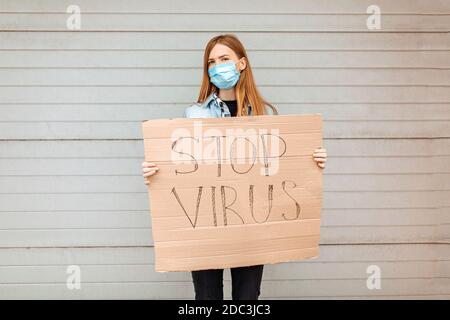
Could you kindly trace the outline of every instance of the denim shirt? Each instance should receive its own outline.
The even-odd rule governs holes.
[[[189,118],[210,118],[231,117],[229,109],[225,102],[220,99],[215,92],[212,92],[205,100],[203,103],[197,103],[190,106],[185,109],[184,113],[184,117]],[[248,115],[252,115],[251,105],[248,105]]]

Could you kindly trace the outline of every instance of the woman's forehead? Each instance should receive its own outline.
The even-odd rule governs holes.
[[[209,55],[209,59],[214,59],[218,58],[223,55],[233,56],[235,55],[232,49],[224,45],[220,44],[216,44],[211,51]]]

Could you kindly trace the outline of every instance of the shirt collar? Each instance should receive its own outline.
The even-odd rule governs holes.
[[[222,110],[221,116],[226,117],[230,117],[231,115],[228,108],[224,102],[220,99],[216,93],[217,92],[212,92],[205,100],[202,104],[202,107],[211,107],[211,103],[215,102],[217,106],[221,108]],[[248,115],[251,115],[251,106],[252,105],[248,104]]]

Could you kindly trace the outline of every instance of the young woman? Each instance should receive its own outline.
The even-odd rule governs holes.
[[[240,41],[235,35],[225,34],[214,37],[210,40],[205,48],[203,68],[203,79],[197,103],[185,109],[185,117],[192,118],[198,118],[240,116],[247,116],[269,114],[278,114],[276,108],[262,98],[256,87],[249,60],[245,49]],[[232,284],[232,300],[258,300],[263,271],[263,265],[246,267],[231,268]],[[209,299],[223,300],[223,269],[193,271],[192,276],[195,292],[196,300]],[[142,162],[145,184],[149,184],[149,178],[160,170],[155,163]],[[323,147],[319,147],[312,152],[312,158],[320,168],[324,168],[326,160],[326,151]]]

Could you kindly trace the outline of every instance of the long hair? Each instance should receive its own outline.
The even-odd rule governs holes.
[[[254,79],[251,66],[245,49],[238,37],[232,34],[224,34],[213,37],[207,44],[204,53],[203,76],[201,87],[197,102],[201,103],[213,92],[218,93],[219,89],[213,84],[210,81],[208,73],[208,63],[209,55],[211,51],[217,43],[225,45],[235,52],[239,59],[245,56],[246,64],[246,68],[241,71],[240,78],[235,87],[237,104],[237,112],[236,116],[245,116],[248,114],[247,105],[250,104],[252,111],[252,115],[262,115],[266,114],[265,105],[269,106],[273,110],[273,114],[278,114],[277,109],[263,98],[257,88]]]

